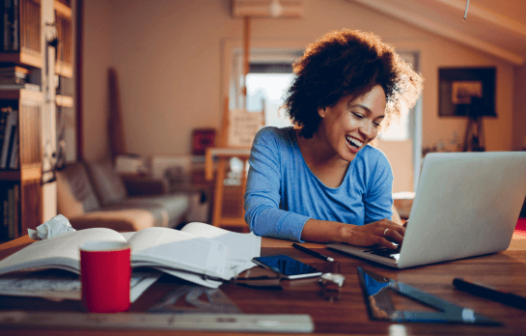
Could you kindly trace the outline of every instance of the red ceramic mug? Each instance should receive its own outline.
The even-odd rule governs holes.
[[[110,313],[123,312],[128,310],[130,306],[130,281],[131,273],[130,258],[131,250],[129,245],[122,242],[95,241],[84,243],[80,248],[82,300],[87,309],[91,312],[102,313]]]

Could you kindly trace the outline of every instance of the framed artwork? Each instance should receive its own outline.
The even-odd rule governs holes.
[[[205,155],[206,148],[215,146],[216,129],[194,129],[192,133],[192,155]]]
[[[470,116],[475,118],[482,116],[497,117],[495,106],[496,68],[443,68],[439,69],[439,116],[442,117]]]

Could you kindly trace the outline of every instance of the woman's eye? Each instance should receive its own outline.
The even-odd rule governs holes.
[[[358,113],[353,113],[355,112],[351,113],[357,118],[359,119],[363,119],[364,117],[364,116]]]

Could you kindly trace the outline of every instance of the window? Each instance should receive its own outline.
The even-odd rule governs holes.
[[[293,125],[282,107],[284,102],[286,93],[294,78],[293,73],[252,73],[252,70],[247,77],[247,111],[252,112],[265,111],[265,125],[281,127]]]
[[[251,55],[249,73],[246,78],[247,94],[247,103],[246,109],[250,112],[256,112],[265,111],[265,125],[281,127],[292,125],[286,114],[285,110],[282,108],[287,91],[294,79],[294,75],[292,69],[292,63],[303,54],[302,50],[293,51],[287,50],[252,50]],[[233,82],[231,80],[229,106],[231,109],[243,107],[244,103],[241,92],[243,85],[244,78],[242,68],[242,62],[243,60],[241,51],[235,51],[233,61]]]

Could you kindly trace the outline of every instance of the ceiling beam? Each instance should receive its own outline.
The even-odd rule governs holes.
[[[468,21],[470,16],[473,16],[490,24],[494,26],[497,26],[508,31],[519,37],[526,38],[526,25],[516,21],[506,16],[492,11],[477,5],[470,1],[468,12]],[[459,11],[459,13],[464,13],[465,9],[465,0],[464,2],[457,0],[433,0],[443,4],[455,9]]]
[[[281,0],[277,1],[267,0],[232,0],[232,16],[235,18],[239,18],[248,16],[254,18],[273,18],[277,17],[282,18],[303,18],[305,13],[305,0]],[[279,8],[277,13],[272,13],[272,6],[278,6]]]
[[[371,8],[388,16],[390,16],[414,26],[433,33],[450,39],[471,47],[485,52],[505,60],[516,65],[522,65],[524,61],[523,57],[507,50],[489,43],[467,34],[458,31],[447,26],[426,18],[420,16],[405,10],[400,9],[390,4],[391,3],[369,0],[347,0]]]

